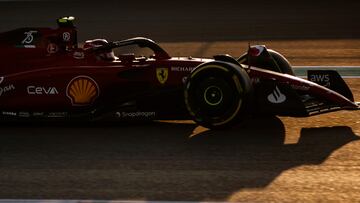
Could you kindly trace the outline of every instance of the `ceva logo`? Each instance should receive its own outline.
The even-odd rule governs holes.
[[[40,87],[32,86],[28,86],[27,89],[27,93],[30,95],[55,95],[59,94],[58,90],[54,87]]]

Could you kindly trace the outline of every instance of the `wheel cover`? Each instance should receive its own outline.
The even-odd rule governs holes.
[[[223,94],[222,90],[218,87],[213,85],[206,88],[204,92],[204,99],[207,104],[211,106],[216,106],[220,104],[223,100]]]

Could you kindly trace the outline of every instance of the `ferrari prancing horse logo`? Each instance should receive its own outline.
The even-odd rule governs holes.
[[[167,81],[168,77],[168,68],[157,68],[156,70],[156,74],[158,81],[162,84],[163,84]]]

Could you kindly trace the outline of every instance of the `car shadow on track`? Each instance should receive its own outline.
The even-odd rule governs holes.
[[[324,162],[333,152],[346,144],[359,139],[349,127],[344,126],[328,128],[310,128],[302,129],[299,141],[295,144],[284,144],[285,136],[285,127],[279,118],[273,118],[250,120],[235,128],[223,131],[203,131],[194,135],[195,125],[158,122],[141,125],[98,124],[90,126],[86,125],[50,124],[13,125],[5,124],[0,127],[0,198],[93,199],[131,199],[154,200],[225,200],[235,192],[247,188],[262,188],[268,185],[285,170],[304,165],[318,165]]]

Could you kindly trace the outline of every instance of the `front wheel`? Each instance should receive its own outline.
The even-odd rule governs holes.
[[[234,124],[243,118],[250,98],[251,86],[250,80],[248,74],[239,66],[234,64],[223,62],[212,62],[199,65],[190,75],[187,80],[184,93],[185,95],[185,102],[188,110],[194,121],[203,126],[208,128],[215,129],[223,128]]]

